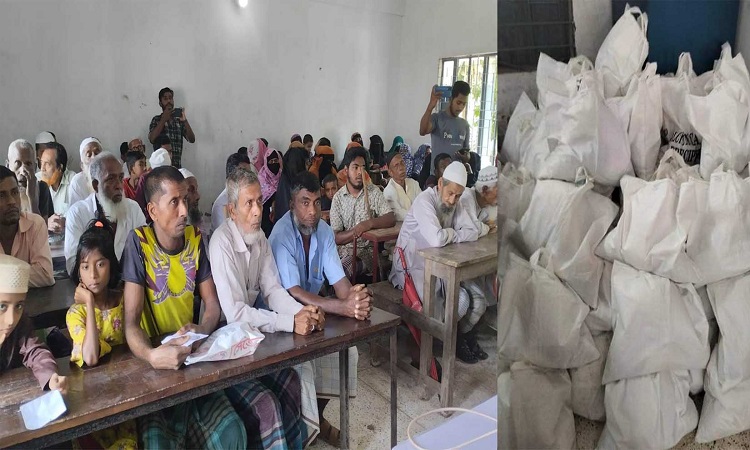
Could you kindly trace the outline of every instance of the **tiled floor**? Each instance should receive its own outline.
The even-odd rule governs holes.
[[[363,346],[359,348],[358,389],[358,396],[350,401],[350,428],[352,449],[369,450],[385,450],[390,448],[390,380],[387,361],[378,367],[371,367],[368,346]],[[478,339],[486,352],[491,355],[488,360],[472,365],[456,362],[457,380],[455,385],[454,402],[456,407],[473,408],[496,394],[496,359],[493,355],[497,355],[496,336],[491,329],[483,327]],[[437,395],[427,402],[419,399],[420,388],[399,369],[397,390],[398,408],[398,442],[408,439],[406,432],[410,422],[419,415],[440,407]],[[434,414],[425,418],[418,423],[412,426],[412,436],[431,429],[447,419],[438,414]],[[324,415],[335,427],[339,426],[339,403],[332,401],[325,411]],[[310,449],[319,450],[333,449],[327,444],[320,440]],[[399,340],[406,339],[400,333]]]

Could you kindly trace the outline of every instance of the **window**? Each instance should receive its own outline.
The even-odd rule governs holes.
[[[497,127],[497,54],[481,54],[447,58],[441,59],[438,77],[438,84],[442,86],[451,86],[458,80],[466,81],[471,87],[471,93],[468,103],[461,116],[469,122],[471,132],[470,139],[470,148],[481,156],[482,167],[493,165],[496,151]],[[446,106],[444,102],[438,107],[443,108]]]
[[[559,61],[567,61],[575,55],[574,30],[572,0],[499,0],[498,5],[498,52],[500,59],[499,63],[503,71],[532,71],[536,69],[540,51]]]

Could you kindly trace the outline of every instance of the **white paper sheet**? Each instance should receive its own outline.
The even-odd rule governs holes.
[[[189,331],[181,335],[176,333],[172,335],[165,337],[160,343],[165,344],[175,339],[181,338],[188,335],[188,340],[181,346],[186,347],[192,345],[193,343],[208,337],[208,335]]]
[[[53,390],[31,401],[21,405],[20,409],[24,423],[27,429],[32,430],[39,429],[59,417],[67,411],[62,395],[59,390]]]

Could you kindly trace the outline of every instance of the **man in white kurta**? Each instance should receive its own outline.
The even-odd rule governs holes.
[[[106,152],[96,156],[91,163],[92,188],[94,192],[83,200],[77,202],[70,207],[67,213],[65,228],[65,243],[64,250],[67,270],[70,274],[75,263],[78,243],[82,234],[88,227],[90,222],[103,214],[115,227],[115,250],[117,257],[121,258],[130,231],[147,223],[138,203],[123,196],[123,176],[122,167],[119,161],[113,154]]]
[[[427,189],[416,198],[403,223],[396,245],[403,249],[407,267],[411,275],[420,298],[424,298],[423,288],[425,259],[419,255],[418,250],[433,247],[442,247],[450,244],[477,240],[479,235],[463,209],[459,200],[465,189],[467,174],[464,165],[454,161],[445,170],[436,187]],[[471,295],[463,285],[459,291],[458,307],[459,325],[457,344],[457,357],[465,362],[472,364],[478,362],[480,353],[472,329],[486,309],[486,300]],[[404,289],[404,273],[398,253],[394,253],[392,270],[389,279],[394,286]],[[438,280],[436,288],[436,309],[438,314],[443,315],[445,304],[445,291],[442,281]]]
[[[415,198],[422,192],[418,182],[415,180],[406,176],[406,166],[400,153],[393,153],[388,161],[388,170],[391,178],[383,192],[384,197],[394,213],[397,221],[404,221],[409,210]]]

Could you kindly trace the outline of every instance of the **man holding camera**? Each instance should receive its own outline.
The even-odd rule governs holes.
[[[159,104],[163,111],[162,114],[153,117],[149,128],[148,140],[155,145],[157,138],[161,135],[166,134],[169,138],[172,144],[172,156],[171,161],[173,166],[177,168],[181,168],[181,158],[183,147],[183,138],[191,143],[195,143],[195,135],[185,115],[184,108],[174,108],[174,93],[170,88],[166,87],[159,91]],[[153,150],[157,150],[156,146]]]
[[[470,85],[463,81],[456,81],[452,87],[450,101],[445,109],[436,113],[432,112],[443,97],[443,93],[437,86],[433,87],[427,109],[421,119],[420,124],[420,136],[431,135],[431,147],[433,160],[440,154],[448,154],[452,156],[458,151],[465,148],[469,148],[470,131],[468,122],[459,116],[465,109],[470,91]]]

